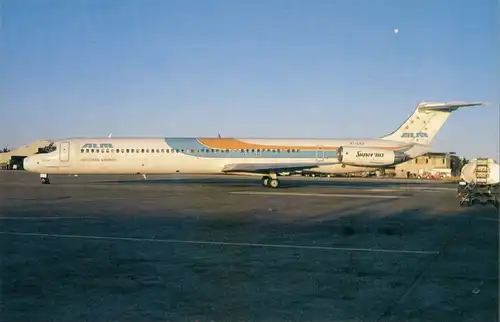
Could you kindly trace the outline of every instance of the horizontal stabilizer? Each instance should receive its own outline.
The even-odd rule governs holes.
[[[452,102],[422,102],[418,105],[418,109],[421,110],[438,111],[447,112],[451,112],[457,110],[458,108],[465,107],[480,106],[484,106],[488,104],[484,102],[470,102],[458,101],[454,101]]]

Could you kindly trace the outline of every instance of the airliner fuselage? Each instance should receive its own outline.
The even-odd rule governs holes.
[[[392,151],[409,152],[413,146],[405,143],[382,140],[341,140],[319,139],[244,139],[222,138],[70,138],[54,142],[51,152],[27,158],[24,167],[29,171],[51,174],[156,174],[182,173],[203,174],[221,174],[229,164],[288,164],[317,163],[316,172],[340,173],[371,170],[380,164],[365,163],[355,164],[339,163],[338,150],[340,146],[350,146],[379,151],[374,157],[383,157],[383,153]],[[366,159],[371,157],[365,153],[361,157]],[[391,161],[387,166],[395,163]]]

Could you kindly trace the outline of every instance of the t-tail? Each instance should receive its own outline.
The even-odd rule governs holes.
[[[426,145],[430,145],[432,141],[452,112],[462,107],[481,106],[487,105],[483,102],[470,102],[457,101],[453,102],[422,102],[418,104],[413,114],[397,129],[393,132],[381,138],[382,139],[387,140]]]

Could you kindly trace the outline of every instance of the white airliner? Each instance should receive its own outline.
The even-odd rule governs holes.
[[[262,185],[276,189],[280,184],[278,177],[306,170],[327,173],[341,173],[367,171],[395,165],[429,152],[431,148],[430,143],[452,112],[461,107],[486,105],[482,102],[425,102],[418,104],[414,112],[400,127],[390,134],[377,139],[326,139],[230,138],[198,138],[194,137],[172,138],[124,138],[110,137],[71,138],[54,141],[45,150],[45,152],[24,158],[24,167],[27,171],[39,173],[43,184],[50,183],[49,174],[152,174],[184,173],[189,174],[211,174],[234,173],[262,176]]]

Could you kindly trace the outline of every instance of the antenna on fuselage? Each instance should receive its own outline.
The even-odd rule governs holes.
[[[111,138],[112,134],[112,133],[111,131],[108,135],[108,138]]]

